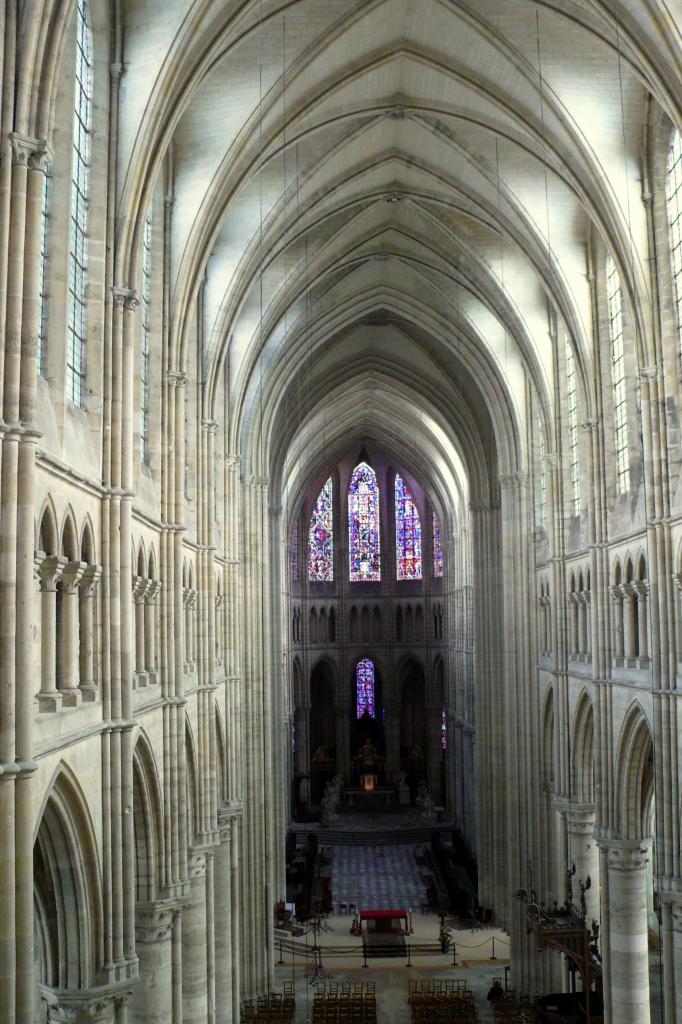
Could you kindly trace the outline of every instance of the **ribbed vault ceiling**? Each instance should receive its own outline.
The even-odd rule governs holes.
[[[640,153],[652,97],[672,119],[679,73],[679,25],[663,3],[529,0],[315,0],[177,4],[152,0],[126,12],[126,65],[120,145],[126,171],[120,176],[120,256],[133,262],[149,197],[160,180],[173,196],[172,327],[177,365],[182,366],[201,288],[208,411],[225,395],[214,385],[226,365],[233,444],[265,472],[312,474],[321,437],[338,446],[364,434],[436,455],[442,500],[461,501],[494,488],[497,473],[521,468],[528,386],[535,391],[547,417],[553,404],[549,306],[574,343],[581,374],[590,381],[594,339],[586,251],[590,238],[599,237],[616,256],[641,337],[647,336],[650,302],[644,270],[649,252],[641,190]]]

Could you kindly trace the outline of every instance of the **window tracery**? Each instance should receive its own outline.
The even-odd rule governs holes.
[[[356,667],[356,708],[358,720],[366,711],[372,719],[376,717],[375,700],[375,667],[371,659],[366,658],[359,661]]]
[[[396,473],[395,480],[396,557],[397,580],[422,580],[421,527],[419,513],[409,488],[401,476]]]
[[[580,514],[580,489],[579,466],[577,409],[577,393],[575,360],[570,341],[566,340],[565,352],[566,356],[566,371],[569,441],[569,461],[571,488],[570,504],[572,515],[576,516]]]
[[[433,545],[434,571],[435,578],[442,578],[444,574],[444,568],[440,522],[439,517],[434,510],[432,517]]]
[[[666,194],[669,222],[672,268],[675,296],[675,303],[678,332],[682,346],[682,137],[678,130],[674,131],[668,157],[666,183]]]
[[[617,473],[617,494],[624,494],[629,487],[628,435],[623,329],[622,292],[620,277],[610,253],[607,257],[606,270],[609,333],[611,345],[611,366],[614,412],[616,466]]]
[[[333,480],[329,477],[318,495],[313,511],[310,524],[308,540],[308,578],[310,582],[332,582],[334,577],[333,566]]]
[[[92,126],[92,37],[88,22],[87,0],[78,0],[77,6],[74,120],[71,207],[66,383],[67,397],[78,406],[84,405],[85,389],[85,356],[87,313],[86,293],[87,289],[87,234],[90,158],[90,138]]]
[[[355,469],[352,475],[348,495],[350,582],[373,581],[381,581],[380,552],[380,514],[379,492],[375,471],[365,462],[361,462]]]

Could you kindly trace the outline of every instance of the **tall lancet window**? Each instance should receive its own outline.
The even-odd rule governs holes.
[[[143,240],[142,263],[142,294],[141,309],[142,327],[140,373],[140,458],[143,463],[148,463],[149,459],[150,394],[150,344],[151,328],[150,317],[152,234],[152,221],[151,209],[146,217]]]
[[[669,152],[668,159],[666,185],[666,192],[670,230],[670,239],[673,277],[674,283],[678,333],[682,345],[682,138],[679,131],[675,130]]]
[[[617,492],[622,495],[629,489],[629,461],[624,350],[622,302],[622,290],[618,271],[610,254],[607,256],[606,271],[609,329],[611,348],[611,364],[615,435],[615,445],[617,480]]]
[[[577,392],[575,360],[570,342],[567,339],[565,348],[566,356],[566,374],[569,439],[569,460],[571,484],[571,493],[570,506],[573,517],[580,514],[580,485],[577,410]]]
[[[86,372],[85,361],[87,310],[87,233],[90,163],[90,138],[92,130],[92,38],[88,22],[87,0],[78,0],[77,7],[74,115],[72,173],[67,340],[66,392],[68,398],[78,406],[84,405]]]
[[[380,543],[379,492],[375,473],[366,462],[361,462],[355,469],[351,478],[348,495],[349,545],[350,578],[351,582],[372,581],[381,581],[380,562]]]
[[[371,660],[366,658],[359,661],[356,667],[356,710],[358,720],[366,711],[370,717],[375,718],[376,711],[375,706],[375,669],[374,664]]]
[[[311,518],[308,540],[308,579],[312,582],[332,582],[334,577],[333,572],[334,565],[333,554],[333,484],[331,476],[323,486],[317,498]]]
[[[40,312],[37,354],[37,370],[40,375],[46,376],[47,368],[47,310],[48,306],[47,281],[48,237],[49,201],[49,180],[48,169],[46,166],[43,181],[41,209],[39,289],[40,301]]]
[[[421,527],[419,513],[409,488],[400,475],[396,473],[395,480],[395,514],[396,536],[396,571],[398,580],[422,580]]]
[[[442,540],[440,522],[437,512],[433,512],[432,527],[433,537],[434,578],[442,578],[444,574],[443,570],[444,564],[443,559]]]
[[[297,519],[292,530],[289,554],[290,580],[294,581],[298,581],[298,554],[299,532],[299,524]]]

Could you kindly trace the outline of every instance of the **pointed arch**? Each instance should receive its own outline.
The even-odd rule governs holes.
[[[227,743],[220,706],[216,700],[214,706],[215,719],[217,767],[219,800],[223,801],[227,800],[227,765],[226,761]]]
[[[94,532],[90,515],[86,514],[81,528],[80,553],[80,560],[89,565],[95,565],[97,561],[94,537]]]
[[[545,698],[543,712],[543,747],[542,754],[543,776],[545,783],[553,786],[555,775],[554,725],[554,689],[550,687]]]
[[[332,582],[334,578],[333,521],[333,483],[331,475],[323,485],[317,497],[311,517],[308,535],[308,578],[310,582]]]
[[[148,578],[151,580],[156,580],[157,576],[156,561],[156,557],[154,545],[150,545],[148,560]],[[217,580],[217,593],[220,594],[220,574],[216,574]]]
[[[578,701],[574,718],[573,728],[572,757],[573,791],[577,800],[582,803],[594,803],[594,716],[592,699],[587,689],[583,689]]]
[[[420,515],[410,489],[400,474],[396,473],[394,483],[395,510],[396,576],[398,581],[422,579],[422,543]]]
[[[136,575],[141,578],[146,578],[146,565],[147,563],[144,542],[141,538],[138,547],[136,565]]]
[[[653,745],[652,732],[642,706],[636,701],[626,715],[619,738],[616,761],[616,805],[617,827],[623,837],[629,839],[649,838],[650,813],[654,796]]]
[[[55,556],[59,554],[60,544],[56,511],[52,497],[48,494],[44,500],[38,520],[38,525],[36,539],[36,547],[38,551],[42,551],[47,555]]]
[[[58,766],[46,791],[34,833],[34,904],[37,917],[36,933],[39,945],[37,955],[39,980],[44,984],[65,989],[84,989],[95,983],[103,958],[103,916],[101,878],[95,833],[88,805],[75,773],[63,760]]]
[[[187,802],[187,834],[188,844],[192,845],[199,828],[198,816],[199,810],[198,767],[197,753],[190,720],[186,714],[185,721],[185,747]]]
[[[348,492],[349,570],[350,568],[350,582],[381,581],[380,544],[380,500],[378,484],[375,472],[364,460],[356,466],[351,477]]]
[[[133,805],[135,840],[135,869],[136,899],[142,902],[155,900],[163,884],[162,870],[163,828],[163,803],[158,771],[151,743],[145,731],[140,729],[133,753]]]
[[[70,561],[78,561],[80,548],[78,540],[78,533],[75,515],[71,506],[72,505],[68,505],[63,519],[61,531],[60,550],[62,554]]]

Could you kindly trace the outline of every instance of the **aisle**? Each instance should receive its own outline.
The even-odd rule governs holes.
[[[358,910],[389,908],[419,909],[426,898],[426,888],[420,873],[412,845],[395,845],[357,846],[340,845],[327,847],[332,853],[331,871],[333,900],[335,907],[340,903],[353,903]]]

